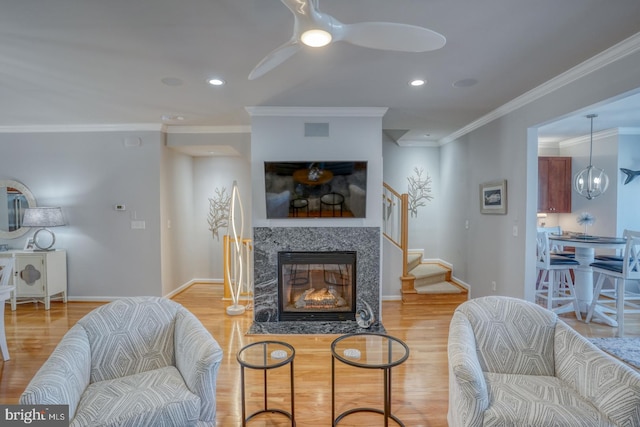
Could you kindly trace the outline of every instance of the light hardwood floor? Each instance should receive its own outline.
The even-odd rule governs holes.
[[[404,305],[398,301],[383,301],[383,322],[388,334],[403,339],[410,348],[410,357],[405,363],[393,369],[392,383],[392,410],[407,426],[416,427],[446,426],[448,403],[447,341],[449,322],[453,311],[458,304],[440,300],[435,305]],[[11,358],[8,362],[0,362],[0,404],[14,404],[32,377],[49,355],[66,331],[81,317],[101,303],[71,302],[52,302],[50,311],[46,311],[42,304],[23,304],[15,311],[5,310],[6,331]],[[224,311],[228,303],[222,300],[222,288],[218,285],[197,284],[173,298],[193,312],[204,324],[225,351],[217,382],[217,425],[223,427],[241,426],[240,370],[236,357],[237,350],[252,342],[267,339],[265,335],[247,336],[246,332],[252,323],[252,311],[236,317],[227,316]],[[331,360],[330,345],[337,335],[280,335],[267,337],[288,342],[296,349],[295,366],[295,407],[297,427],[331,426]],[[382,371],[341,367],[338,363],[337,396],[337,412],[356,406],[382,407]],[[269,372],[269,401],[272,406],[289,410],[288,367]],[[260,409],[262,396],[261,373],[246,369],[248,413]],[[582,334],[592,337],[614,336],[614,328],[593,323],[588,325],[577,321],[574,317],[567,315],[561,317]],[[353,414],[338,424],[342,427],[383,425],[381,416],[373,414]],[[255,427],[291,425],[281,415],[262,415],[251,421],[249,425]],[[626,336],[640,336],[640,315],[627,316]]]

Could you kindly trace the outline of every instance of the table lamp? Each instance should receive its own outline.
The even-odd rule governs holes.
[[[50,230],[47,227],[61,226],[66,225],[63,216],[62,211],[60,207],[36,207],[25,209],[23,221],[22,225],[26,227],[40,227],[34,234],[33,238],[35,247],[43,251],[47,251],[52,250],[55,240],[55,234]],[[51,237],[49,246],[41,245],[39,242],[38,235],[44,231],[48,232]]]

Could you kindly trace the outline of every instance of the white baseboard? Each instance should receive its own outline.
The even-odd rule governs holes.
[[[205,284],[218,285],[222,286],[224,283],[223,279],[192,279],[164,296],[166,298],[171,298],[181,292],[185,290],[194,284]],[[68,296],[66,300],[73,302],[111,302],[118,299],[124,298],[125,297],[103,296]]]
[[[423,261],[421,262],[428,263],[436,263],[441,264],[453,270],[453,266],[452,264],[441,259],[423,259]]]
[[[459,279],[454,276],[452,276],[452,280],[455,281],[456,284],[458,284],[467,290],[467,295],[468,299],[471,299],[471,286],[465,282]]]
[[[223,279],[192,279],[181,286],[165,295],[163,296],[166,298],[171,298],[176,295],[185,290],[194,284],[198,283],[199,284],[207,284],[224,285]]]

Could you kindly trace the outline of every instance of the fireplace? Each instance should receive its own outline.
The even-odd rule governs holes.
[[[336,321],[355,320],[356,302],[356,252],[348,251],[331,251],[327,252],[278,252],[278,287],[279,321]]]
[[[278,259],[281,253],[325,253],[329,252],[354,253],[355,257],[352,273],[354,301],[356,313],[367,305],[372,308],[376,319],[381,319],[380,304],[380,257],[381,233],[379,227],[255,227],[253,231],[254,249],[254,321],[248,332],[254,334],[290,334],[295,333],[342,334],[362,331],[355,320],[306,321],[302,320],[288,321],[281,320],[280,313],[282,309],[278,301],[278,278],[279,272]],[[384,327],[381,322],[377,322],[367,331],[385,333]],[[342,261],[336,262],[330,264],[350,264]],[[323,264],[316,261],[309,264]]]

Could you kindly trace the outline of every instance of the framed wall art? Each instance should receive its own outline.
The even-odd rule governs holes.
[[[483,214],[507,214],[507,180],[501,180],[499,181],[494,181],[480,184],[480,209]]]

